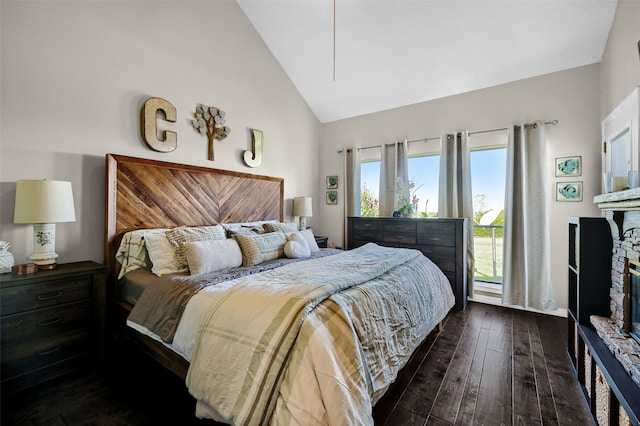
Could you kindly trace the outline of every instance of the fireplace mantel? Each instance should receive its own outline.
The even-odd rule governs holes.
[[[612,236],[620,240],[624,240],[624,234],[631,229],[640,228],[640,187],[626,190],[599,195],[594,197],[594,203],[603,211],[612,228]]]
[[[605,210],[622,208],[625,209],[640,209],[640,187],[631,189],[620,191],[603,194],[594,197],[594,201],[599,207],[601,209]]]

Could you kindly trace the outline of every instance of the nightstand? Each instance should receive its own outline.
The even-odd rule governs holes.
[[[87,261],[57,265],[56,269],[21,275],[14,273],[0,275],[0,343],[1,357],[0,374],[3,393],[15,392],[63,375],[99,361],[104,353],[104,340],[106,324],[106,266]]]
[[[315,239],[317,244],[319,248],[327,248],[328,237],[322,236],[315,236]]]

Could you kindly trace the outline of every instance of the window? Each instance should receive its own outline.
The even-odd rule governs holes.
[[[378,205],[379,199],[378,195],[379,189],[380,166],[381,162],[379,158],[377,160],[361,161],[360,174],[361,172],[361,216],[378,216]]]
[[[436,217],[438,210],[438,195],[439,179],[440,157],[439,153],[430,153],[409,157],[408,162],[408,173],[409,181],[413,183],[412,196],[414,216],[421,217]]]
[[[506,175],[506,147],[500,148],[487,148],[472,151],[470,157],[473,194],[474,226],[475,281],[502,283],[502,259],[504,212],[505,179]]]
[[[470,157],[474,208],[474,231],[475,281],[488,284],[475,287],[483,292],[501,293],[505,186],[506,182],[506,160],[507,130],[503,131],[473,134],[470,139],[471,149]],[[438,210],[438,199],[440,156],[440,141],[438,139],[425,142],[409,143],[408,176],[413,185],[412,193],[414,204],[414,217],[436,217]],[[369,149],[361,164],[361,216],[378,216],[378,202],[380,163],[380,149]]]

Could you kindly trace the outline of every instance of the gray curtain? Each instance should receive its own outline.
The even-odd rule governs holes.
[[[396,191],[398,178],[403,179],[403,182],[408,183],[407,143],[406,139],[405,141],[381,145],[381,158],[379,188],[379,216],[392,216],[393,212],[397,209],[396,201],[397,197]]]
[[[553,310],[557,308],[550,276],[550,236],[549,217],[547,205],[549,196],[548,191],[546,141],[545,126],[542,121],[510,128],[507,151],[507,176],[505,206],[503,290],[502,295],[502,303],[540,310]]]
[[[361,212],[360,194],[361,184],[360,167],[361,159],[359,146],[351,148],[342,148],[343,160],[344,192],[345,196],[343,222],[343,248],[347,248],[348,234],[348,222],[347,218],[350,216],[360,216]]]
[[[473,296],[474,272],[475,259],[474,254],[474,235],[473,202],[471,180],[470,153],[469,146],[469,132],[463,132],[456,134],[445,134],[441,136],[441,148],[438,207],[438,216],[445,218],[467,218],[467,243],[468,261],[467,280],[468,294]]]

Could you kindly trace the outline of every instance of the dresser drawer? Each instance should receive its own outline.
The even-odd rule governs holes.
[[[430,221],[428,219],[417,224],[417,244],[424,245],[452,246],[456,246],[456,234],[455,223],[444,223],[437,221]]]
[[[2,347],[1,373],[3,381],[8,380],[25,373],[33,371],[37,369],[69,358],[87,353],[90,349],[89,331],[87,330],[78,330],[60,335],[52,336],[32,342],[27,342],[7,348]]]
[[[351,231],[353,240],[372,241],[380,241],[382,238],[382,225],[380,221],[376,220],[360,220],[352,222],[352,229]]]
[[[92,296],[92,277],[88,276],[81,276],[70,279],[53,280],[34,284],[28,284],[6,288],[0,290],[0,308],[3,316],[23,311],[51,306],[63,303],[85,299],[90,299]]]
[[[91,304],[87,301],[80,301],[41,309],[33,310],[17,314],[3,316],[0,320],[0,339],[3,350],[19,344],[45,338],[73,330],[88,328],[90,324],[91,314]]]
[[[382,241],[391,243],[408,244],[416,244],[416,222],[383,222],[382,227]]]

